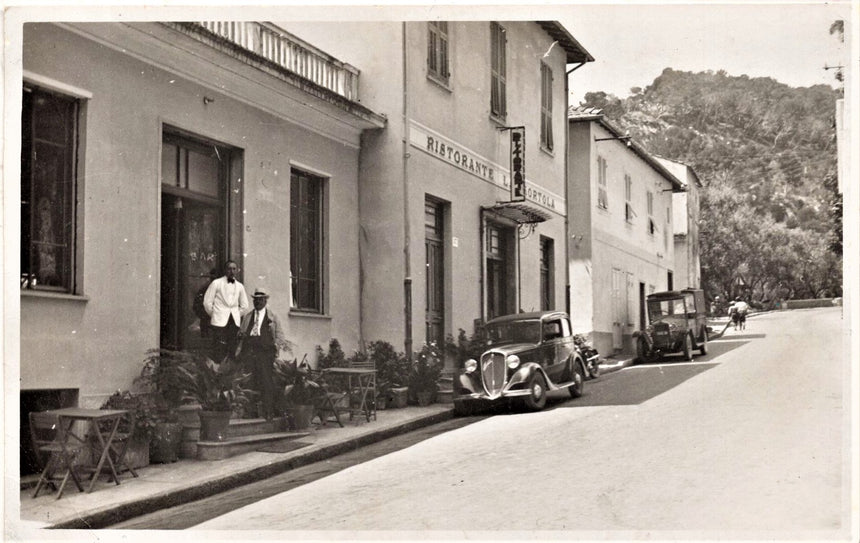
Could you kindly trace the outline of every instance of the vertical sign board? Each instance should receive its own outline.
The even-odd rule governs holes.
[[[526,197],[525,180],[525,127],[510,128],[510,166],[511,188],[511,201],[525,201]]]

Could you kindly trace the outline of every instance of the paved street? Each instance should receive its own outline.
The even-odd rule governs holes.
[[[196,526],[195,530],[278,530],[313,531],[316,537],[337,537],[337,533],[320,534],[317,530],[443,530],[485,537],[500,537],[499,531],[562,530],[580,538],[611,530],[616,537],[655,537],[671,529],[670,537],[780,538],[802,536],[823,539],[846,535],[848,487],[842,451],[849,438],[843,406],[843,382],[847,382],[847,362],[841,359],[841,307],[774,313],[749,319],[747,331],[731,331],[710,345],[710,353],[687,364],[679,359],[628,368],[587,383],[585,397],[568,401],[563,394],[543,412],[493,416],[284,492]]]

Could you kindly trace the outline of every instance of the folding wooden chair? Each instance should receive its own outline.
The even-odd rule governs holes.
[[[60,499],[70,476],[81,493],[84,490],[76,473],[74,462],[80,452],[83,448],[81,444],[69,444],[63,428],[59,424],[57,415],[47,412],[29,412],[29,425],[32,444],[40,464],[44,466],[34,492],[34,499],[44,487],[50,486],[58,491],[56,498]],[[57,475],[58,470],[65,470],[61,479]],[[59,486],[56,485],[56,480],[60,480]]]
[[[312,379],[321,384],[323,391],[315,400],[314,404],[315,410],[315,416],[319,417],[321,426],[325,426],[329,422],[329,418],[333,416],[340,427],[344,427],[340,418],[340,414],[337,403],[348,394],[341,392],[330,391],[327,384],[325,383],[322,371],[312,370],[310,373]]]
[[[136,419],[136,413],[131,409],[120,423],[110,447],[110,457],[118,474],[123,466],[133,477],[138,478],[137,474],[131,465],[126,459],[126,455],[134,435]]]

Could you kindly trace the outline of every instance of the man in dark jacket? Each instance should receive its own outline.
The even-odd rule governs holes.
[[[277,392],[274,386],[274,375],[273,366],[279,352],[279,345],[284,344],[285,339],[280,319],[267,305],[269,296],[266,290],[258,287],[252,296],[254,309],[243,317],[239,332],[241,340],[240,351],[240,359],[246,367],[252,371],[255,389],[260,393],[261,405],[261,411],[258,416],[271,420],[276,414]]]

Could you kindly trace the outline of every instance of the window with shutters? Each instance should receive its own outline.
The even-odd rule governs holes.
[[[552,91],[553,77],[551,68],[546,64],[541,62],[541,80],[542,84],[541,99],[541,145],[546,149],[551,151],[553,147],[552,116],[552,103],[553,95]]]
[[[491,22],[491,114],[500,119],[504,119],[507,113],[506,102],[506,33],[504,28],[496,22]]]
[[[450,73],[449,62],[449,44],[448,23],[444,21],[430,21],[428,24],[428,43],[427,66],[428,76],[447,86],[449,82]]]

